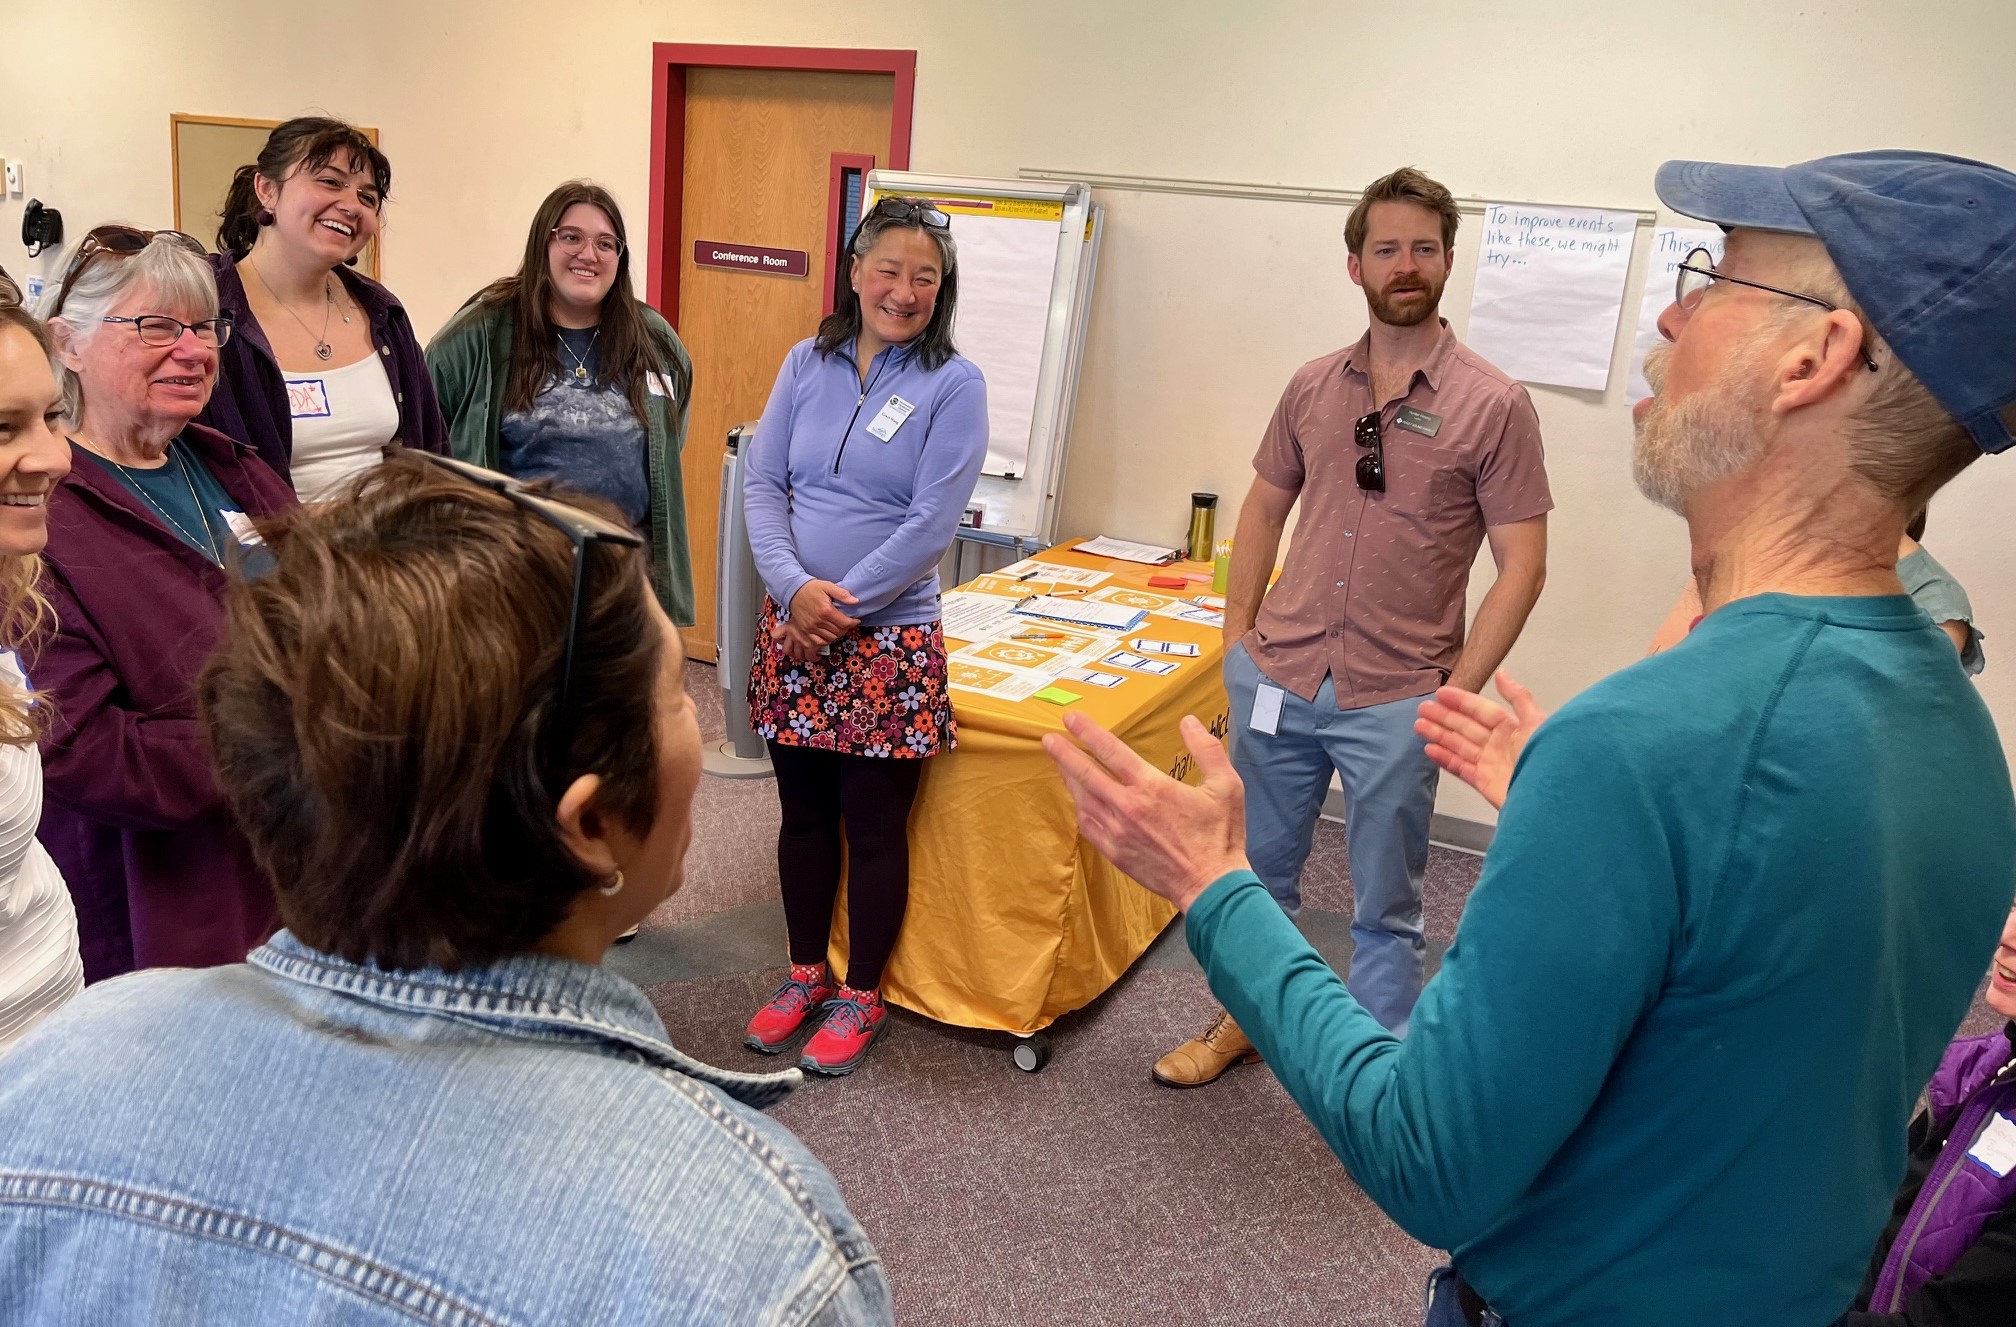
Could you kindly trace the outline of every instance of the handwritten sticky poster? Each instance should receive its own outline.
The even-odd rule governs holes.
[[[1719,228],[1661,227],[1654,230],[1629,378],[1628,399],[1633,404],[1652,394],[1643,371],[1646,354],[1661,340],[1657,325],[1658,318],[1673,301],[1679,264],[1696,248],[1709,248],[1715,262],[1719,262],[1723,254],[1725,235]]]
[[[1622,309],[1636,223],[1636,214],[1604,210],[1487,204],[1483,242],[1479,255],[1467,344],[1508,375],[1525,382],[1597,391],[1605,389]]]

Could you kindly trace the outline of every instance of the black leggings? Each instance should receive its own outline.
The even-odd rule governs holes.
[[[922,774],[923,760],[864,757],[773,742],[769,744],[782,809],[778,859],[791,962],[808,965],[825,962],[842,867],[842,834],[844,826],[848,883],[849,961],[845,984],[858,990],[877,987],[904,920],[909,890],[908,820]]]

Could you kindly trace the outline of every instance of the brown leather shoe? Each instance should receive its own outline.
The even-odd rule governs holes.
[[[1197,1087],[1213,1082],[1234,1065],[1259,1062],[1262,1057],[1229,1014],[1221,1011],[1206,1031],[1161,1058],[1151,1070],[1154,1080],[1166,1086],[1181,1088]]]

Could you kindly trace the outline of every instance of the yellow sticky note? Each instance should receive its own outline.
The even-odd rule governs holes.
[[[1076,703],[1081,697],[1057,687],[1049,687],[1035,693],[1035,698],[1060,706]]]

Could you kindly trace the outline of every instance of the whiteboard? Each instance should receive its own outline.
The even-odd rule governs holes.
[[[1059,495],[1098,248],[1100,211],[1085,184],[977,179],[880,170],[869,173],[864,211],[878,195],[924,196],[950,215],[957,249],[959,288],[953,335],[959,351],[978,366],[986,379],[990,420],[988,453],[973,501],[984,509],[980,534],[1053,542]]]

